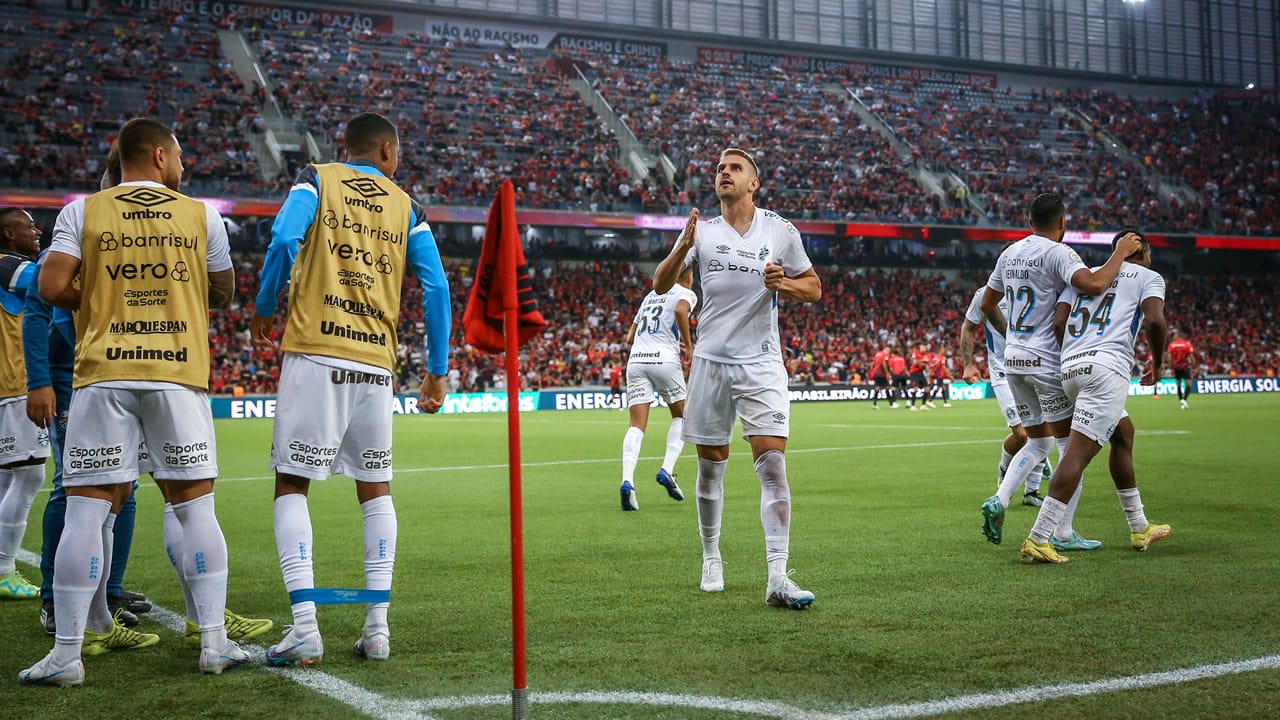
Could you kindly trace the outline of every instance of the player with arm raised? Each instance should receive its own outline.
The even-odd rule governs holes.
[[[674,478],[675,464],[683,449],[684,406],[687,392],[682,362],[692,353],[693,343],[690,327],[690,316],[698,301],[692,289],[692,268],[686,268],[677,279],[677,284],[664,294],[649,292],[641,303],[626,338],[631,348],[627,365],[627,393],[631,423],[623,439],[621,499],[622,510],[633,511],[639,509],[634,486],[634,476],[652,402],[659,394],[667,404],[673,418],[666,439],[666,454],[655,479],[674,500],[681,501],[685,498]]]
[[[1051,324],[1057,298],[1068,285],[1089,293],[1101,293],[1115,278],[1124,259],[1141,245],[1136,236],[1122,237],[1110,259],[1096,271],[1087,268],[1076,253],[1061,242],[1065,234],[1065,206],[1057,195],[1043,192],[1033,200],[1028,217],[1033,233],[1002,251],[984,292],[980,308],[997,332],[1006,335],[1004,361],[1010,389],[1029,439],[1013,458],[997,493],[982,504],[983,533],[991,543],[1000,544],[1005,511],[1015,490],[1045,460],[1056,441],[1061,458],[1070,430],[1071,404],[1063,392],[1059,373],[1060,349]],[[1067,533],[1073,511],[1068,510],[1057,532]],[[1008,322],[998,306],[1003,297],[1008,303]],[[1078,502],[1078,493],[1071,501],[1072,509]],[[1069,540],[1074,532],[1058,539]]]
[[[671,252],[655,270],[654,291],[665,294],[686,268],[696,264],[703,296],[699,319],[699,338],[691,368],[684,440],[697,444],[698,468],[696,491],[703,556],[701,590],[709,592],[724,591],[723,566],[719,546],[723,500],[722,487],[735,417],[741,420],[744,438],[750,445],[761,488],[760,508],[768,576],[764,602],[772,606],[803,608],[814,602],[814,594],[792,582],[788,569],[791,499],[784,454],[790,430],[788,382],[779,336],[777,309],[780,295],[808,304],[821,299],[821,283],[806,254],[798,231],[788,220],[754,205],[753,196],[760,186],[758,166],[748,152],[731,147],[721,153],[714,180],[722,215],[701,224],[695,208]]]
[[[1021,558],[1027,563],[1066,563],[1050,540],[1080,482],[1082,473],[1099,450],[1114,435],[1124,414],[1134,359],[1134,345],[1139,327],[1144,327],[1153,355],[1143,371],[1141,381],[1145,385],[1156,384],[1161,366],[1167,330],[1163,312],[1165,283],[1159,274],[1149,269],[1152,254],[1144,235],[1131,231],[1120,231],[1112,241],[1118,246],[1123,239],[1137,235],[1142,245],[1122,264],[1114,281],[1101,292],[1087,293],[1068,287],[1057,301],[1055,325],[1062,340],[1061,378],[1064,391],[1074,406],[1069,442],[1054,473],[1049,490],[1030,533],[1020,549]],[[1147,522],[1138,490],[1131,476],[1114,475],[1118,496],[1131,528],[1131,545],[1140,552],[1168,535],[1171,527]],[[1131,432],[1125,444],[1132,444]]]
[[[997,484],[1001,482],[1013,457],[1027,442],[1027,434],[1022,424],[1018,409],[1010,391],[1003,360],[1005,336],[997,332],[981,311],[981,302],[985,288],[980,287],[975,292],[966,310],[961,328],[960,345],[965,382],[976,383],[981,379],[973,357],[974,337],[980,327],[985,337],[987,365],[990,385],[1011,433],[1003,440],[1001,460],[998,465]],[[1047,480],[1051,469],[1046,458],[1040,470],[1033,470],[1026,479],[1021,503],[1026,506],[1039,507],[1043,501],[1038,491],[1043,480]],[[1007,303],[1002,298],[999,311],[1004,314]]]
[[[383,661],[390,656],[388,613],[398,531],[397,519],[389,488],[392,475],[392,415],[397,343],[396,332],[405,270],[410,269],[422,283],[427,337],[427,375],[420,388],[419,407],[434,414],[443,406],[451,321],[449,288],[434,238],[421,206],[390,180],[399,166],[400,143],[395,125],[379,114],[362,113],[349,121],[345,131],[347,161],[308,166],[302,171],[283,204],[273,226],[250,332],[259,347],[271,347],[273,317],[280,291],[289,280],[289,312],[281,346],[284,353],[273,433],[272,464],[275,470],[274,530],[283,578],[290,597],[294,624],[281,642],[267,650],[270,665],[320,663],[324,650],[316,613],[312,526],[307,497],[312,482],[337,474],[352,476],[362,515],[365,589],[378,598],[367,604],[363,632],[352,648],[357,657]]]

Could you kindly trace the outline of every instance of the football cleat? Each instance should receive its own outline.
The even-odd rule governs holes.
[[[273,666],[289,665],[297,663],[306,666],[321,664],[323,656],[323,644],[321,636],[318,631],[305,636],[298,632],[296,626],[288,626],[288,630],[280,643],[269,648],[267,654],[267,662]]]
[[[1001,543],[1002,537],[1002,528],[1005,515],[1005,511],[997,495],[993,495],[984,502],[981,508],[983,516],[982,532],[989,542],[997,545]]]
[[[700,590],[704,592],[724,592],[723,561],[719,558],[706,558],[703,562]]]
[[[1037,490],[1028,490],[1022,497],[1021,503],[1023,506],[1036,507],[1041,507],[1043,503],[1043,499]]]
[[[139,620],[137,616],[123,605],[115,604],[109,598],[108,603],[108,609],[116,621],[128,628],[133,628],[138,626]]]
[[[104,633],[98,633],[86,628],[82,648],[82,655],[94,656],[105,654],[118,650],[140,649],[154,645],[159,642],[159,635],[139,632],[126,627],[120,622],[119,617],[122,611],[117,610],[110,630]]]
[[[630,481],[624,481],[620,488],[621,507],[625,511],[639,511],[638,501],[634,487]]]
[[[1030,564],[1044,563],[1051,564],[1062,564],[1068,562],[1068,558],[1062,556],[1057,553],[1051,543],[1035,543],[1028,537],[1021,546],[1020,555],[1023,562]]]
[[[1062,540],[1056,537],[1051,537],[1050,542],[1056,551],[1062,552],[1067,551],[1090,551],[1100,549],[1102,545],[1101,541],[1086,539],[1077,532],[1073,531],[1071,537],[1066,540]]]
[[[663,486],[671,498],[678,501],[683,501],[684,496],[682,491],[676,482],[673,476],[664,469],[660,469],[656,476],[657,483]]]
[[[199,661],[199,668],[202,673],[218,675],[228,668],[249,664],[250,658],[249,653],[243,649],[234,641],[228,640],[225,646],[220,651],[209,648],[202,649]]]
[[[247,618],[236,614],[228,610],[224,610],[224,620],[227,638],[239,642],[253,639],[271,630],[274,626],[273,620],[265,619]],[[185,646],[193,648],[201,648],[201,633],[199,628],[193,620],[187,619],[183,642]]]
[[[814,602],[815,598],[813,593],[799,587],[791,578],[795,571],[791,569],[784,574],[778,573],[770,575],[766,589],[765,602],[768,606],[802,609],[806,608]]]
[[[1180,400],[1180,409],[1183,410],[1188,409],[1188,404],[1186,400],[1184,399],[1185,400]]]
[[[376,630],[372,632],[365,631],[359,639],[353,644],[353,653],[359,657],[374,660],[387,660],[390,653],[389,633],[384,630]]]
[[[31,583],[16,569],[8,573],[0,576],[0,599],[13,599],[17,600],[34,599],[40,596],[40,587]]]
[[[1145,552],[1148,547],[1152,544],[1167,538],[1171,531],[1171,526],[1166,524],[1154,524],[1148,523],[1147,528],[1140,532],[1131,532],[1131,544],[1134,550],[1140,552]]]
[[[52,659],[53,654],[51,651],[45,658],[18,674],[18,681],[25,685],[38,685],[68,687],[83,685],[85,674],[82,660],[78,658],[71,663],[60,667],[54,665]]]
[[[134,614],[147,614],[152,608],[152,603],[141,593],[126,590],[122,590],[118,596],[108,596],[108,604],[122,607]]]

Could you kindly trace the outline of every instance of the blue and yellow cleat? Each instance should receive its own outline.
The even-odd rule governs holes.
[[[664,469],[660,469],[656,476],[656,482],[664,487],[671,498],[677,501],[683,501],[684,496],[682,491],[676,482],[673,476]]]
[[[273,628],[274,624],[270,619],[246,618],[224,609],[224,620],[226,635],[229,640],[239,642],[251,640],[267,632]],[[191,620],[187,618],[183,641],[186,646],[192,648],[201,648],[201,632],[198,626]]]
[[[1100,549],[1103,544],[1099,541],[1086,539],[1077,532],[1073,531],[1072,536],[1066,540],[1061,540],[1056,537],[1052,537],[1050,541],[1054,549],[1059,552],[1070,551],[1091,551]]]
[[[8,573],[0,576],[0,599],[12,599],[16,600],[37,599],[40,594],[40,587],[31,583],[16,569]]]
[[[639,511],[638,501],[634,487],[630,481],[624,481],[620,488],[621,507],[625,511]]]
[[[1005,515],[1005,510],[1000,501],[998,496],[993,495],[984,502],[981,509],[983,516],[982,532],[988,541],[994,544],[1000,544],[1002,539],[1002,528]]]

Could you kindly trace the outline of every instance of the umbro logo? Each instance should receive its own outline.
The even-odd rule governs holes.
[[[365,199],[371,199],[379,197],[387,196],[388,192],[381,187],[374,178],[365,175],[364,177],[352,178],[342,181],[342,183]]]
[[[731,248],[729,246],[721,244],[721,245],[716,246],[716,250],[718,254],[728,254]]]
[[[147,208],[158,206],[176,200],[174,196],[151,187],[137,187],[129,192],[116,196],[116,200]]]

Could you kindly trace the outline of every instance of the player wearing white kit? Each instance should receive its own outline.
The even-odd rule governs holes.
[[[1047,192],[1035,197],[1028,215],[1033,234],[1003,250],[990,277],[981,302],[982,311],[998,333],[1006,337],[1004,362],[1010,390],[1029,439],[1013,458],[997,493],[982,504],[983,533],[993,544],[1000,544],[1005,511],[1015,490],[1045,459],[1056,441],[1061,458],[1068,440],[1071,405],[1064,393],[1058,375],[1060,350],[1052,325],[1056,299],[1068,285],[1089,293],[1101,293],[1114,279],[1124,258],[1141,245],[1135,236],[1122,238],[1108,262],[1096,271],[1087,268],[1076,253],[1060,242],[1065,234],[1065,208],[1059,196]],[[1093,549],[1099,546],[1078,536],[1069,523],[1080,495],[1077,491],[1054,536],[1071,549]],[[1008,303],[1008,323],[999,306],[1003,297]]]
[[[1085,293],[1073,288],[1064,290],[1057,302],[1055,325],[1062,342],[1061,376],[1063,389],[1074,406],[1069,442],[1050,483],[1049,493],[1019,554],[1028,563],[1066,563],[1049,541],[1079,483],[1085,467],[1114,434],[1124,414],[1134,360],[1134,345],[1139,327],[1144,327],[1153,356],[1142,372],[1141,384],[1154,385],[1159,377],[1167,329],[1163,313],[1165,282],[1159,274],[1149,269],[1151,247],[1140,233],[1117,233],[1115,243],[1132,234],[1142,239],[1138,252],[1131,254],[1105,292]],[[1115,476],[1117,493],[1131,528],[1131,545],[1139,552],[1170,534],[1170,526],[1149,523],[1144,514],[1139,492],[1131,477]]]
[[[398,322],[405,269],[414,273],[422,284],[427,343],[427,374],[419,392],[419,407],[426,413],[437,413],[443,404],[451,322],[449,288],[434,238],[421,206],[390,180],[398,168],[400,144],[395,125],[381,115],[365,112],[348,121],[344,134],[347,161],[306,166],[299,174],[273,225],[250,332],[258,347],[272,347],[273,316],[280,292],[289,284],[289,311],[281,347],[285,351],[273,430],[272,465],[276,472],[273,517],[278,556],[295,623],[281,641],[267,650],[270,665],[321,663],[324,649],[316,612],[317,600],[326,600],[315,588],[313,528],[307,500],[311,482],[337,474],[352,476],[361,510],[366,619],[352,652],[369,660],[387,660],[390,652],[389,604],[399,526],[389,486],[392,475],[392,413]]]
[[[685,498],[674,478],[674,468],[684,445],[682,437],[684,408],[687,391],[682,362],[692,353],[693,343],[689,318],[698,301],[692,289],[692,269],[687,268],[668,292],[659,294],[651,290],[642,301],[626,338],[631,347],[627,368],[627,393],[631,423],[623,439],[621,498],[622,510],[629,511],[639,510],[634,484],[634,476],[651,405],[656,396],[661,395],[671,412],[672,422],[667,435],[665,457],[655,479],[672,498],[680,502]]]
[[[719,542],[723,501],[722,486],[735,417],[741,420],[743,436],[749,442],[761,488],[760,512],[764,531],[768,579],[764,601],[769,605],[803,609],[814,601],[814,594],[797,586],[788,571],[791,500],[784,455],[789,429],[788,381],[779,338],[777,307],[779,293],[804,303],[821,299],[821,284],[795,227],[777,214],[755,207],[752,194],[760,187],[758,166],[747,152],[732,147],[721,153],[714,184],[721,203],[721,216],[699,224],[697,209],[693,210],[679,239],[655,272],[654,291],[668,292],[685,267],[696,265],[703,297],[698,326],[699,338],[691,368],[684,440],[697,444],[698,464],[696,498],[703,549],[701,590],[714,593],[725,590]]]
[[[961,328],[960,345],[964,380],[975,384],[981,378],[973,358],[974,335],[977,328],[984,330],[989,381],[1000,409],[1010,429],[1010,433],[1002,443],[1002,456],[998,466],[997,482],[1002,481],[1012,457],[1027,443],[1027,435],[1009,389],[1003,361],[1005,338],[995,330],[982,313],[981,304],[984,288],[980,287],[975,292],[966,310]],[[1043,500],[1038,491],[1042,480],[1046,480],[1051,470],[1046,459],[1041,471],[1033,471],[1027,478],[1021,504],[1038,508]],[[1003,316],[1008,305],[1003,298],[1000,302],[1000,310]]]
[[[206,392],[209,372],[208,308],[228,305],[234,285],[225,226],[215,209],[178,193],[183,169],[178,141],[166,125],[141,117],[124,124],[118,137],[123,183],[67,205],[59,214],[39,278],[39,295],[55,306],[77,311],[74,386],[65,441],[63,485],[67,492],[66,518],[54,572],[56,643],[49,655],[18,675],[23,684],[81,685],[85,676],[80,654],[155,644],[159,636],[131,631],[114,622],[107,611],[106,591],[115,517],[139,473],[138,445],[144,438],[151,451],[152,477],[163,487],[183,530],[183,567],[197,610],[201,640],[200,671],[214,674],[249,661],[249,655],[226,637],[224,615],[228,568],[226,543],[214,511],[213,484],[217,474],[215,434]]]

